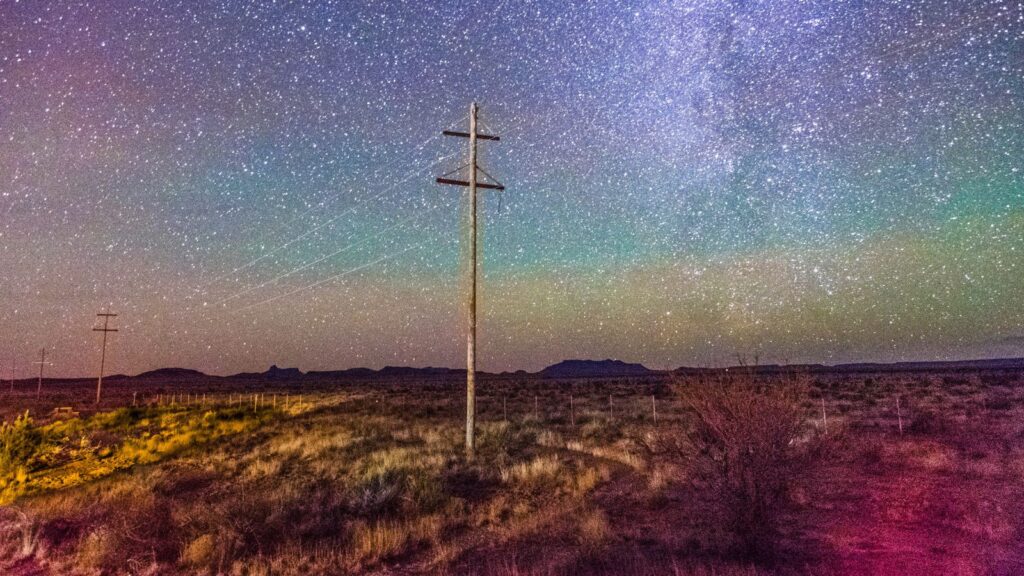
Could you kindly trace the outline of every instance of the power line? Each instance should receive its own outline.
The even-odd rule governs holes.
[[[293,217],[286,222],[275,227],[271,234],[275,233],[288,227],[294,222],[298,221],[319,208],[323,208],[328,201],[336,201],[341,197],[336,195],[331,198],[326,199],[314,204],[299,214]],[[430,142],[439,137],[439,134],[433,134],[412,149],[412,154],[416,154],[425,148]],[[378,175],[386,172],[398,165],[401,162],[396,160],[383,169],[378,170],[376,173]],[[232,272],[219,277],[209,283],[211,284],[220,280],[235,272]],[[219,256],[228,247],[226,246],[218,252]],[[349,190],[354,190],[350,185]]]
[[[359,202],[354,206],[320,224],[313,227],[294,238],[278,246],[250,261],[236,268],[231,271],[216,278],[206,285],[206,289],[210,287],[214,284],[238,272],[246,269],[256,264],[270,256],[299,241],[307,237],[317,231],[335,222],[344,216],[353,213],[359,206]],[[372,198],[368,201],[375,201],[401,184],[413,178],[424,171],[422,170],[416,172],[412,172],[405,177],[395,182]],[[451,154],[439,158],[433,162],[432,166],[442,162],[455,155]],[[204,295],[207,292],[203,290]]]
[[[234,299],[247,294],[325,261],[379,236],[388,232],[401,225],[424,216],[438,209],[440,207],[435,207],[411,216],[368,236],[366,236],[339,249],[329,254],[302,265],[253,287],[243,290],[216,302],[213,306],[217,306]],[[352,238],[351,234],[348,238]]]
[[[398,256],[416,248],[420,247],[426,242],[421,242],[396,252],[382,256],[370,262],[348,270],[306,286],[299,288],[287,293],[276,296],[245,306],[234,311],[233,313],[240,313],[248,309],[268,303],[276,300],[294,295],[338,279],[369,267],[388,259]]]

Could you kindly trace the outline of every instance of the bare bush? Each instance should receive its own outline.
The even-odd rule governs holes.
[[[788,501],[787,494],[798,477],[807,451],[805,414],[802,404],[806,396],[806,384],[796,381],[758,383],[751,377],[726,376],[677,387],[683,402],[697,416],[683,452],[691,461],[692,471],[724,514],[729,528],[736,537],[743,553],[751,558],[767,559],[774,555],[780,518]]]

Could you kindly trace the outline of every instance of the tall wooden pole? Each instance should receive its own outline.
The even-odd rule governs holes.
[[[467,338],[467,383],[466,450],[468,455],[472,456],[475,449],[475,381],[476,353],[477,263],[477,163],[477,143],[476,139],[478,106],[475,102],[470,105],[469,126],[469,197],[470,204],[469,215],[470,239],[469,243],[470,251],[470,283],[467,319],[468,323]]]
[[[443,176],[436,179],[437,183],[469,187],[469,267],[470,283],[467,301],[467,377],[466,450],[467,456],[472,458],[475,448],[475,385],[478,265],[478,241],[477,218],[478,205],[477,190],[482,189],[504,190],[504,186],[499,183],[485,182],[478,182],[477,139],[499,141],[499,136],[477,133],[478,123],[478,106],[475,102],[470,105],[468,132],[446,130],[442,133],[447,136],[466,137],[469,141],[469,169],[468,182]]]
[[[40,366],[39,371],[37,389],[37,399],[41,394],[41,388],[42,384],[45,361],[46,351],[45,347],[41,349],[41,360],[38,362]]]
[[[99,405],[101,398],[102,383],[105,363],[105,350],[108,332],[117,332],[117,329],[111,329],[108,327],[109,319],[118,315],[116,314],[105,312],[96,315],[103,318],[103,328],[93,328],[93,331],[98,331],[102,333],[101,359],[99,373],[97,382],[96,397],[95,403]]]

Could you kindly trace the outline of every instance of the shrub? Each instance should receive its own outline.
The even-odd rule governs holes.
[[[767,559],[774,555],[780,518],[788,502],[786,497],[798,475],[808,447],[800,439],[805,429],[805,415],[801,407],[806,394],[806,386],[799,382],[770,384],[759,384],[741,377],[720,379],[679,388],[680,396],[696,417],[686,454],[694,466],[694,472],[707,488],[713,501],[718,504],[746,556],[757,559]]]
[[[985,399],[984,406],[990,410],[1009,410],[1014,407],[1014,403],[1011,397],[1004,393],[997,393]]]
[[[27,411],[12,423],[3,422],[0,426],[0,474],[10,474],[21,468],[27,468],[43,443],[43,435],[34,425]]]
[[[539,456],[528,462],[521,462],[501,469],[501,478],[504,483],[524,494],[538,494],[552,491],[558,486],[563,469],[561,462],[555,456]]]
[[[926,410],[919,410],[913,419],[909,427],[910,432],[924,435],[939,434],[944,433],[949,431],[951,427],[948,419],[942,414],[936,411],[924,409]]]

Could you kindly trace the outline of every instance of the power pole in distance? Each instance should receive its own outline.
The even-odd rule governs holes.
[[[119,330],[107,328],[110,318],[118,316],[117,314],[105,312],[96,315],[103,318],[103,328],[93,328],[93,331],[97,331],[102,332],[101,360],[96,393],[96,404],[100,404],[105,358],[105,350],[108,332],[116,332]]]
[[[442,135],[469,138],[469,172],[468,181],[454,179],[443,176],[436,179],[436,183],[469,187],[470,267],[470,285],[467,306],[468,329],[467,334],[467,404],[466,427],[466,448],[467,456],[472,457],[475,449],[475,394],[477,291],[478,274],[477,195],[477,188],[504,191],[504,186],[499,183],[478,182],[477,170],[489,175],[477,165],[477,139],[500,141],[497,135],[477,134],[478,105],[474,102],[470,106],[468,133],[444,130]]]
[[[46,355],[46,351],[45,347],[41,349],[41,357],[40,361],[34,363],[39,364],[39,371],[37,389],[37,399],[41,394],[41,388],[43,379],[44,365],[51,364],[45,361]]]

